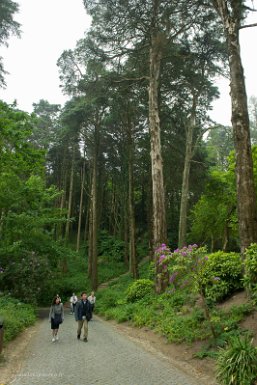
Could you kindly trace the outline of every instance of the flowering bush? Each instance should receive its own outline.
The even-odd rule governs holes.
[[[178,288],[183,288],[189,285],[193,285],[194,289],[199,290],[199,285],[203,285],[203,270],[206,262],[208,258],[205,256],[206,252],[206,247],[198,247],[196,244],[183,247],[182,249],[177,249],[172,252],[170,250],[167,246],[163,244],[157,249],[155,254],[159,264],[162,266],[162,272],[168,272],[168,280],[173,292]]]
[[[168,272],[169,290],[172,292],[190,286],[196,292],[202,295],[210,301],[216,302],[223,299],[228,295],[234,291],[242,288],[242,262],[239,253],[225,253],[221,251],[207,255],[207,251],[205,247],[199,247],[195,244],[171,251],[167,246],[163,245],[156,250],[156,257],[159,263],[162,267],[162,272]],[[254,274],[257,257],[257,247],[253,245],[248,251],[249,269],[253,266],[251,270]]]

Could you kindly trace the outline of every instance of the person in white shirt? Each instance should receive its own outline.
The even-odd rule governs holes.
[[[92,311],[93,314],[94,307],[96,302],[96,298],[94,292],[95,291],[92,291],[90,297],[89,295],[88,299],[91,305]]]
[[[74,313],[76,304],[78,300],[77,296],[76,296],[74,292],[70,298],[70,302],[71,314],[73,314]]]

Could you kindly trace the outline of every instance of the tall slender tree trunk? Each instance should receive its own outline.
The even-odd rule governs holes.
[[[59,204],[60,213],[60,217],[64,216],[63,215],[62,211],[65,205],[66,196],[66,192],[67,174],[67,168],[65,172],[64,170],[62,173],[63,178],[62,179],[62,185],[60,182],[59,188],[63,190]],[[64,225],[63,223],[59,223],[56,227],[56,239],[62,239],[64,234]]]
[[[165,196],[164,190],[163,167],[163,163],[161,151],[160,122],[158,96],[159,90],[160,68],[162,53],[160,41],[162,37],[157,34],[157,36],[152,36],[150,52],[150,62],[149,95],[149,123],[151,146],[152,185],[153,203],[153,239],[154,247],[167,241],[166,227]]]
[[[193,151],[193,135],[195,126],[196,118],[196,98],[197,97],[193,96],[193,101],[192,110],[190,118],[189,123],[186,129],[186,145],[183,174],[181,196],[180,212],[179,227],[179,237],[178,244],[180,248],[186,245],[187,218],[188,206],[189,191],[190,169],[191,162]]]
[[[242,18],[242,9],[237,2],[231,2],[229,6],[225,0],[213,0],[213,3],[222,20],[225,31],[228,53],[230,73],[230,83],[232,110],[232,122],[234,141],[236,160],[236,176],[237,198],[237,206],[239,225],[239,232],[241,252],[243,254],[246,248],[253,242],[257,242],[257,220],[256,195],[254,187],[252,154],[251,149],[250,138],[249,119],[243,67],[242,66],[240,51],[239,33],[240,25]]]
[[[256,199],[256,195],[254,187],[253,167],[250,137],[249,119],[248,112],[244,76],[239,49],[239,41],[237,36],[232,36],[228,40],[230,64],[231,81],[230,86],[231,90],[232,108],[232,121],[236,159],[237,205],[239,224],[239,231],[241,251],[243,253],[250,244],[257,241],[257,222]]]
[[[92,240],[93,228],[92,209],[92,199],[90,199],[90,203],[88,213],[88,277],[91,281],[92,273]],[[91,186],[91,190],[92,192],[92,187],[94,186]]]
[[[159,0],[153,0],[153,7],[152,28],[151,43],[149,57],[149,124],[151,147],[151,158],[152,180],[153,214],[153,246],[156,247],[167,241],[166,219],[165,204],[165,197],[163,173],[163,163],[161,151],[160,119],[159,114],[159,102],[158,98],[159,92],[160,70],[162,54],[164,42],[164,36],[158,31],[157,24],[159,8]],[[165,290],[167,283],[162,271],[162,266],[160,265],[158,259],[155,262],[156,267],[155,288],[156,292],[159,293]]]
[[[74,163],[75,152],[73,147],[72,152],[72,160],[71,164],[70,181],[69,189],[68,206],[67,219],[65,231],[65,238],[66,242],[67,242],[69,238],[70,226],[70,222],[72,207],[73,188],[74,182]]]
[[[99,124],[100,123],[96,122],[94,132],[94,149],[92,161],[92,175],[91,196],[90,198],[91,202],[90,211],[89,234],[90,246],[89,253],[91,260],[92,267],[91,278],[91,284],[93,290],[97,290],[98,282],[98,264],[97,245],[98,223],[98,191],[97,187],[98,169],[99,147],[100,141]]]
[[[135,223],[134,200],[134,185],[133,168],[134,158],[133,154],[134,150],[133,139],[132,129],[130,120],[128,117],[128,172],[129,192],[128,196],[129,208],[128,213],[129,211],[129,233],[130,237],[129,241],[130,247],[130,271],[132,274],[133,278],[137,278],[138,274],[137,263],[135,237]]]
[[[93,162],[93,167],[92,188],[92,281],[92,290],[96,290],[98,285],[97,258],[97,158],[96,154],[95,154]]]
[[[85,149],[84,152],[84,156],[83,163],[81,180],[80,199],[79,211],[78,226],[77,236],[76,251],[78,252],[80,248],[80,244],[81,226],[82,217],[83,205],[84,188],[85,180],[85,168],[86,164],[85,155]]]

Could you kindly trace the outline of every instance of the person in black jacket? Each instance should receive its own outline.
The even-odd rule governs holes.
[[[75,310],[75,319],[77,322],[78,327],[77,330],[77,339],[79,340],[81,335],[81,331],[83,327],[83,339],[86,343],[87,342],[88,334],[88,322],[92,317],[92,308],[90,303],[85,292],[81,292],[81,299],[76,303]]]

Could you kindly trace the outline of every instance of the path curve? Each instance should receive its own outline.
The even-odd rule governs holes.
[[[89,334],[87,343],[76,340],[76,323],[73,316],[66,309],[64,323],[60,326],[59,341],[52,343],[51,339],[50,324],[46,318],[39,325],[38,330],[31,339],[26,350],[23,364],[20,370],[9,384],[16,385],[139,385],[202,385],[199,381],[192,378],[187,374],[183,373],[173,366],[163,357],[147,351],[124,335],[117,332],[113,326],[95,316],[89,324]]]

